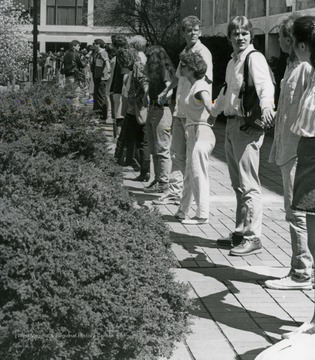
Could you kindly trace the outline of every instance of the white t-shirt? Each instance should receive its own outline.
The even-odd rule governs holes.
[[[180,63],[176,72],[176,76],[179,80],[178,81],[176,96],[176,102],[175,109],[173,115],[179,117],[186,118],[185,107],[185,100],[190,89],[191,85],[189,81],[186,77],[180,76]],[[207,69],[206,76],[211,82],[213,77],[212,75],[213,69],[212,59],[212,55],[208,48],[202,44],[199,39],[194,46],[188,50],[186,47],[183,51],[183,53],[190,51],[195,53],[199,53],[207,64]],[[211,93],[212,84],[208,84],[209,90]]]
[[[211,97],[211,90],[209,89],[209,85],[204,79],[200,79],[195,82],[191,87],[185,101],[186,124],[186,126],[193,123],[203,122],[207,123],[207,119],[209,118],[209,114],[204,105],[202,101],[197,99],[195,96],[198,92],[207,91]]]

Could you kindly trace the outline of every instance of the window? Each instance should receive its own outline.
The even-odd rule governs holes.
[[[62,51],[66,52],[69,48],[69,42],[46,42],[45,45],[45,52],[47,53],[51,51],[51,52],[55,53],[62,50]],[[81,43],[81,49],[82,49],[86,48],[87,44],[88,43]]]
[[[224,24],[228,22],[228,18],[227,20],[228,14],[228,4],[227,0],[216,0],[215,7],[215,24]]]
[[[270,7],[269,11],[270,15],[274,15],[283,13],[287,12],[287,1],[285,0],[272,0],[274,1],[270,1]]]
[[[201,17],[202,25],[205,26],[209,26],[213,24],[213,0],[208,0],[210,1],[203,1],[201,2],[202,6]]]
[[[236,16],[240,16],[245,15],[245,0],[231,0],[230,5],[230,17],[233,18]]]
[[[262,0],[249,0],[248,3],[248,18],[254,18],[266,16],[266,0],[260,1]]]
[[[297,0],[296,5],[296,10],[302,10],[315,7],[315,1],[313,0]]]
[[[87,25],[87,0],[47,0],[47,25]]]

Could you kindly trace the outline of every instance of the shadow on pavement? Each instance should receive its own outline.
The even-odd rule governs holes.
[[[199,274],[212,281],[209,282],[209,290],[210,294],[205,296],[199,296],[192,302],[195,306],[191,314],[200,318],[210,318],[215,321],[224,333],[227,338],[231,341],[229,334],[235,335],[236,331],[247,333],[249,332],[263,338],[271,345],[278,341],[281,334],[287,331],[280,329],[284,326],[296,326],[295,320],[285,320],[278,316],[270,313],[270,302],[266,304],[260,296],[269,297],[259,283],[273,277],[251,271],[246,268],[236,268],[232,266],[222,265],[219,261],[215,263],[210,262],[205,253],[199,248],[208,249],[217,248],[216,244],[216,240],[209,240],[196,236],[192,236],[171,232],[172,242],[183,247],[189,254],[186,259],[180,260],[184,262],[193,259],[197,262],[203,261],[203,267],[190,267],[185,269]],[[253,359],[266,348],[260,348],[251,350],[243,354],[239,353],[242,359]],[[240,301],[248,294],[249,298],[257,290],[257,297],[252,298],[254,306],[248,305],[249,309]],[[188,247],[185,247],[185,239],[192,239]],[[243,289],[238,288],[235,282],[243,284]],[[274,304],[273,314],[277,312],[277,304]],[[272,333],[279,335],[278,338],[271,335]],[[266,312],[264,312],[264,305],[267,304]],[[204,263],[209,262],[209,267]],[[203,287],[202,291],[204,294],[205,290]]]

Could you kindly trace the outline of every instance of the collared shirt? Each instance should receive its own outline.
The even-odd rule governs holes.
[[[299,112],[297,117],[297,121],[292,125],[291,130],[294,134],[305,137],[315,137],[315,73],[313,70],[313,74],[310,83],[307,88],[302,97],[300,103]]]
[[[176,77],[179,79],[178,82],[176,97],[176,104],[175,109],[173,115],[179,117],[186,118],[185,108],[185,100],[189,92],[191,85],[189,81],[186,77],[180,76],[180,63],[176,72]],[[212,55],[208,48],[202,44],[199,39],[194,46],[189,49],[185,48],[182,53],[185,53],[189,51],[200,54],[206,63],[207,65],[207,69],[206,76],[209,81],[212,81],[213,75],[212,77],[213,68],[212,59]],[[209,92],[211,93],[212,86],[213,85],[209,84]]]
[[[283,78],[280,86],[281,88],[277,112],[275,119],[275,123],[274,138],[269,158],[269,162],[274,162],[278,165],[281,166],[287,163],[288,161],[297,156],[296,151],[300,136],[293,134],[290,130],[291,126],[296,122],[299,108],[300,100],[310,81],[313,70],[311,65],[307,62],[293,61],[295,62],[289,61]]]
[[[244,62],[247,54],[251,51],[255,49],[253,45],[249,45],[246,49],[238,54],[233,53],[232,57],[227,66],[225,81],[227,85],[226,93],[224,95],[224,89],[222,89],[213,107],[212,115],[216,117],[218,115],[223,111],[226,116],[235,116],[233,115],[243,116],[243,113],[241,105],[241,101],[239,98],[240,89],[243,82]],[[272,76],[269,67],[265,58],[260,52],[255,52],[250,55],[248,63],[249,74],[250,74],[253,80],[258,97],[260,101],[260,105],[262,109],[267,108],[274,109],[274,86]]]

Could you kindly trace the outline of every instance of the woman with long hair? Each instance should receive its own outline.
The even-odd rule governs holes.
[[[136,50],[132,48],[120,49],[117,52],[117,60],[121,67],[129,70],[128,77],[125,86],[125,91],[127,99],[125,120],[124,121],[124,141],[126,145],[126,161],[129,165],[133,162],[137,152],[139,156],[140,174],[135,180],[140,181],[148,181],[150,177],[150,154],[148,148],[145,124],[140,124],[137,120],[137,114],[136,107],[140,100],[141,103],[148,86],[146,78],[144,74],[144,66]]]
[[[146,51],[147,59],[145,70],[149,85],[148,91],[146,97],[149,103],[147,122],[146,121],[149,148],[153,158],[155,178],[144,191],[148,193],[162,193],[168,190],[169,182],[169,176],[171,168],[170,148],[171,142],[171,135],[172,115],[170,107],[172,91],[167,96],[162,98],[160,95],[167,86],[171,83],[175,73],[174,67],[169,57],[164,49],[160,46],[152,46]]]

